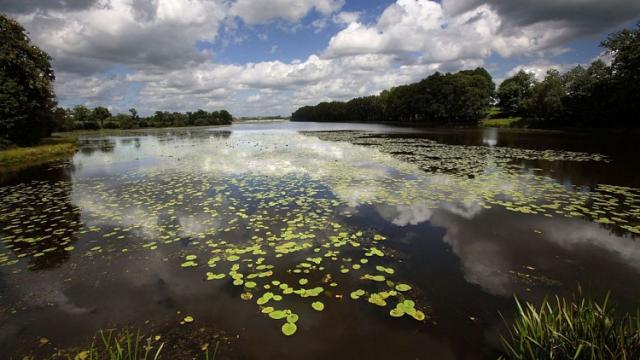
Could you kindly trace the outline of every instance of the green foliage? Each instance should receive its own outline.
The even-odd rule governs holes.
[[[534,118],[547,119],[553,119],[563,115],[563,98],[565,95],[565,91],[562,78],[557,70],[552,69],[547,72],[546,78],[541,82],[536,82],[534,86],[529,91],[528,95],[523,104],[523,111],[530,116]]]
[[[513,127],[517,127],[518,123],[523,119],[520,117],[508,117],[504,118],[486,118],[480,121],[480,127],[506,127],[504,128]]]
[[[100,359],[119,360],[136,360],[159,359],[165,343],[158,344],[152,337],[146,337],[141,334],[139,330],[135,333],[131,333],[128,329],[122,332],[116,332],[113,330],[100,330],[98,341],[94,341],[88,349],[74,352],[75,356],[67,355],[67,359],[80,360],[96,360]]]
[[[640,24],[639,22],[634,30],[624,29],[610,35],[602,44],[607,50],[612,57],[611,70],[611,85],[602,92],[606,95],[606,103],[614,110],[612,115],[617,117],[622,124],[626,126],[639,126],[640,98]]]
[[[482,118],[489,108],[495,87],[490,75],[484,68],[444,74],[436,73],[417,83],[395,87],[384,91],[378,96],[372,96],[356,98],[346,102],[323,102],[315,106],[305,106],[295,111],[290,118],[294,121],[369,122],[389,121],[394,122],[466,123],[475,123]]]
[[[94,121],[99,123],[101,128],[104,128],[104,122],[112,116],[110,112],[107,108],[100,106],[98,106],[92,110],[91,117],[92,117]]]
[[[502,82],[499,87],[496,95],[498,100],[498,104],[504,113],[508,115],[513,115],[520,114],[523,112],[525,100],[528,97],[535,82],[534,75],[521,70],[518,73]]]
[[[51,58],[43,51],[32,44],[24,28],[16,21],[0,13],[0,136],[19,145],[28,145],[36,143],[42,138],[49,135],[53,129],[54,123],[53,111],[55,104],[52,84],[55,77],[50,62]]]
[[[71,114],[76,128],[89,130],[98,129],[99,125],[98,121],[92,116],[92,111],[83,105],[77,105],[72,109]]]
[[[556,296],[555,301],[544,300],[539,308],[529,303],[522,304],[517,298],[518,317],[512,325],[508,336],[503,341],[508,358],[521,360],[538,359],[640,359],[640,311],[634,316],[627,314],[618,317],[608,295],[600,304],[592,299],[585,299],[580,292],[570,301]]]
[[[536,124],[545,126],[628,127],[640,126],[638,114],[640,110],[640,23],[635,30],[625,29],[610,35],[602,44],[613,58],[610,66],[599,60],[594,61],[587,69],[579,65],[562,75],[556,70],[550,70],[544,80],[540,82],[536,81],[533,76],[522,71],[502,82],[497,92],[498,104],[507,115],[524,117]]]
[[[70,109],[57,108],[54,112],[55,123],[57,131],[109,129],[132,129],[148,127],[175,127],[205,125],[223,125],[230,124],[233,118],[229,112],[225,110],[210,112],[201,110],[185,113],[156,111],[153,116],[145,117],[140,117],[135,107],[128,110],[130,114],[122,114],[112,115],[108,109],[100,106],[93,109],[90,109],[83,105],[78,105]]]
[[[54,117],[55,129],[57,131],[70,131],[74,129],[74,122],[70,110],[61,107],[57,107],[54,111],[53,116]]]
[[[111,117],[107,128],[114,128],[127,129],[138,128],[139,124],[134,117],[126,114],[118,114],[115,116]]]
[[[136,122],[137,122],[141,119],[140,118],[136,109],[134,108],[130,108],[129,111],[131,114],[132,119]]]

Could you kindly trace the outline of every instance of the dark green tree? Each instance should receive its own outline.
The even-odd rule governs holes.
[[[74,129],[74,121],[71,112],[66,109],[61,107],[58,107],[54,110],[53,115],[55,123],[55,131],[70,131]]]
[[[74,128],[90,129],[88,130],[94,129],[98,129],[99,125],[92,115],[92,111],[84,105],[76,105],[72,110],[72,114],[75,124]]]
[[[231,124],[233,119],[232,115],[226,110],[225,111],[224,109],[219,111],[220,121],[219,123],[222,124]]]
[[[133,120],[135,121],[139,121],[140,118],[136,109],[134,108],[130,108],[129,111]]]
[[[498,104],[504,113],[510,115],[521,115],[524,109],[524,102],[534,85],[535,81],[533,74],[521,70],[513,76],[504,80],[499,87],[496,95],[498,100]]]
[[[97,122],[99,124],[100,128],[104,128],[104,124],[106,120],[112,116],[110,111],[106,108],[101,106],[98,106],[92,110],[92,115],[93,121]]]
[[[533,86],[524,102],[524,113],[528,116],[540,120],[554,120],[563,118],[565,114],[564,115],[563,99],[565,95],[565,89],[560,72],[554,69],[550,69],[542,82],[537,83]]]
[[[36,143],[43,137],[50,135],[55,126],[53,111],[56,104],[54,100],[53,83],[55,76],[50,63],[51,57],[36,46],[31,44],[30,39],[25,29],[16,21],[0,13],[0,136],[19,145],[28,145]]]
[[[611,85],[608,90],[610,98],[608,104],[613,111],[611,115],[617,117],[623,126],[640,126],[640,116],[638,115],[640,111],[640,22],[635,29],[624,29],[610,35],[601,45],[606,48],[609,54],[612,55],[611,72]]]

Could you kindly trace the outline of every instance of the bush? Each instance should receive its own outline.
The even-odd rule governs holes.
[[[105,129],[117,129],[119,128],[119,124],[115,122],[111,121],[109,121],[105,123],[104,126]]]
[[[523,304],[516,298],[518,317],[511,327],[508,337],[503,337],[503,342],[509,359],[640,359],[640,309],[635,315],[627,314],[618,316],[607,295],[601,304],[591,299],[585,299],[580,291],[569,301],[556,296],[555,301],[544,300],[539,308],[529,303]]]

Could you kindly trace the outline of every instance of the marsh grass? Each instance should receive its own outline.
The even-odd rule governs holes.
[[[155,360],[159,359],[165,343],[160,343],[151,337],[145,337],[139,330],[134,333],[128,329],[118,333],[114,330],[101,330],[96,340],[94,340],[88,349],[83,350],[67,355],[67,360]]]
[[[229,345],[228,338],[220,337],[220,333],[202,332],[202,329],[194,332],[169,332],[162,336],[147,335],[139,329],[135,330],[131,328],[119,328],[117,329],[103,329],[93,336],[90,344],[85,346],[63,349],[59,349],[55,355],[46,359],[87,360],[144,360],[191,359],[214,360],[225,349],[229,351],[229,347],[225,348],[225,343]],[[19,359],[35,359],[35,357],[23,356]],[[209,347],[210,340],[215,340],[215,346]],[[197,343],[204,343],[198,346]]]
[[[30,166],[39,165],[58,160],[62,160],[67,158],[75,152],[77,148],[75,138],[69,137],[54,137],[43,140],[41,144],[35,146],[25,147],[14,147],[3,150],[0,150],[0,170],[18,170]]]
[[[545,299],[539,307],[521,302],[516,298],[517,310],[517,318],[509,328],[508,336],[502,338],[508,359],[640,359],[640,309],[633,314],[618,315],[608,295],[600,302],[585,298],[580,290],[570,301],[557,296],[551,301]]]

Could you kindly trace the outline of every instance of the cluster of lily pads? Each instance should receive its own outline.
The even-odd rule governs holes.
[[[20,268],[21,258],[28,262],[31,269],[54,265],[74,254],[89,257],[129,256],[135,252],[156,251],[161,247],[182,244],[184,249],[175,254],[176,269],[197,272],[204,281],[224,282],[238,289],[239,299],[256,303],[256,313],[277,321],[283,334],[293,336],[307,311],[323,312],[339,301],[356,301],[381,307],[392,318],[406,317],[423,322],[427,317],[424,304],[416,304],[416,293],[411,285],[401,281],[400,263],[386,243],[386,236],[375,229],[358,227],[348,222],[360,205],[409,205],[419,203],[436,209],[443,203],[473,203],[486,208],[497,206],[523,214],[578,217],[616,227],[632,234],[640,234],[640,189],[602,184],[588,191],[563,185],[546,176],[523,171],[516,160],[575,161],[608,161],[604,156],[581,153],[447,145],[424,139],[409,139],[340,132],[313,134],[326,141],[347,141],[355,145],[331,148],[333,158],[318,159],[316,145],[289,149],[280,137],[268,144],[269,135],[242,139],[226,138],[218,141],[225,156],[232,156],[236,147],[262,148],[251,156],[252,167],[242,170],[240,165],[193,153],[192,160],[167,166],[135,168],[119,174],[79,177],[72,181],[36,181],[0,188],[0,266]],[[282,172],[267,167],[273,164],[282,165]],[[182,321],[189,324],[194,319],[188,316]]]
[[[225,281],[241,289],[240,299],[255,302],[260,312],[275,320],[286,320],[281,326],[282,334],[294,335],[300,315],[295,307],[321,312],[353,291],[349,287],[359,282],[359,292],[371,303],[383,307],[411,299],[411,286],[394,281],[396,270],[388,264],[395,262],[384,247],[385,236],[370,229],[355,229],[340,221],[352,216],[350,207],[337,198],[322,184],[303,176],[275,178],[249,174],[222,179],[209,173],[185,173],[181,171],[157,171],[141,175],[132,173],[114,179],[90,178],[75,183],[72,190],[64,182],[56,183],[63,191],[42,191],[52,186],[44,182],[34,182],[24,189],[14,188],[11,196],[2,195],[8,200],[0,213],[0,224],[16,224],[3,227],[2,240],[11,250],[2,254],[3,266],[13,265],[21,258],[37,258],[42,250],[32,247],[20,248],[12,245],[27,242],[57,245],[69,253],[77,251],[85,257],[123,255],[138,251],[156,251],[159,247],[187,241],[190,249],[179,255],[179,268],[201,272],[204,281]],[[68,210],[69,205],[77,213],[78,207],[82,209],[82,222],[70,231],[67,222],[57,222],[65,232],[54,228],[34,226],[23,229],[19,224],[35,212]],[[418,320],[425,320],[424,312],[418,311],[412,316]]]
[[[433,208],[444,202],[455,203],[474,203],[486,208],[499,206],[511,211],[526,214],[538,214],[549,217],[557,215],[585,219],[602,224],[610,225],[630,234],[640,235],[640,188],[603,184],[598,184],[591,188],[563,184],[550,177],[522,167],[521,161],[576,162],[609,162],[608,158],[599,154],[553,150],[538,150],[501,147],[450,145],[423,138],[407,138],[372,134],[363,132],[313,132],[308,135],[328,141],[340,141],[370,147],[418,167],[431,176],[429,180],[409,178],[403,180],[404,184],[400,192],[392,196],[382,194],[381,198],[370,197],[369,203],[406,204],[421,202]]]

